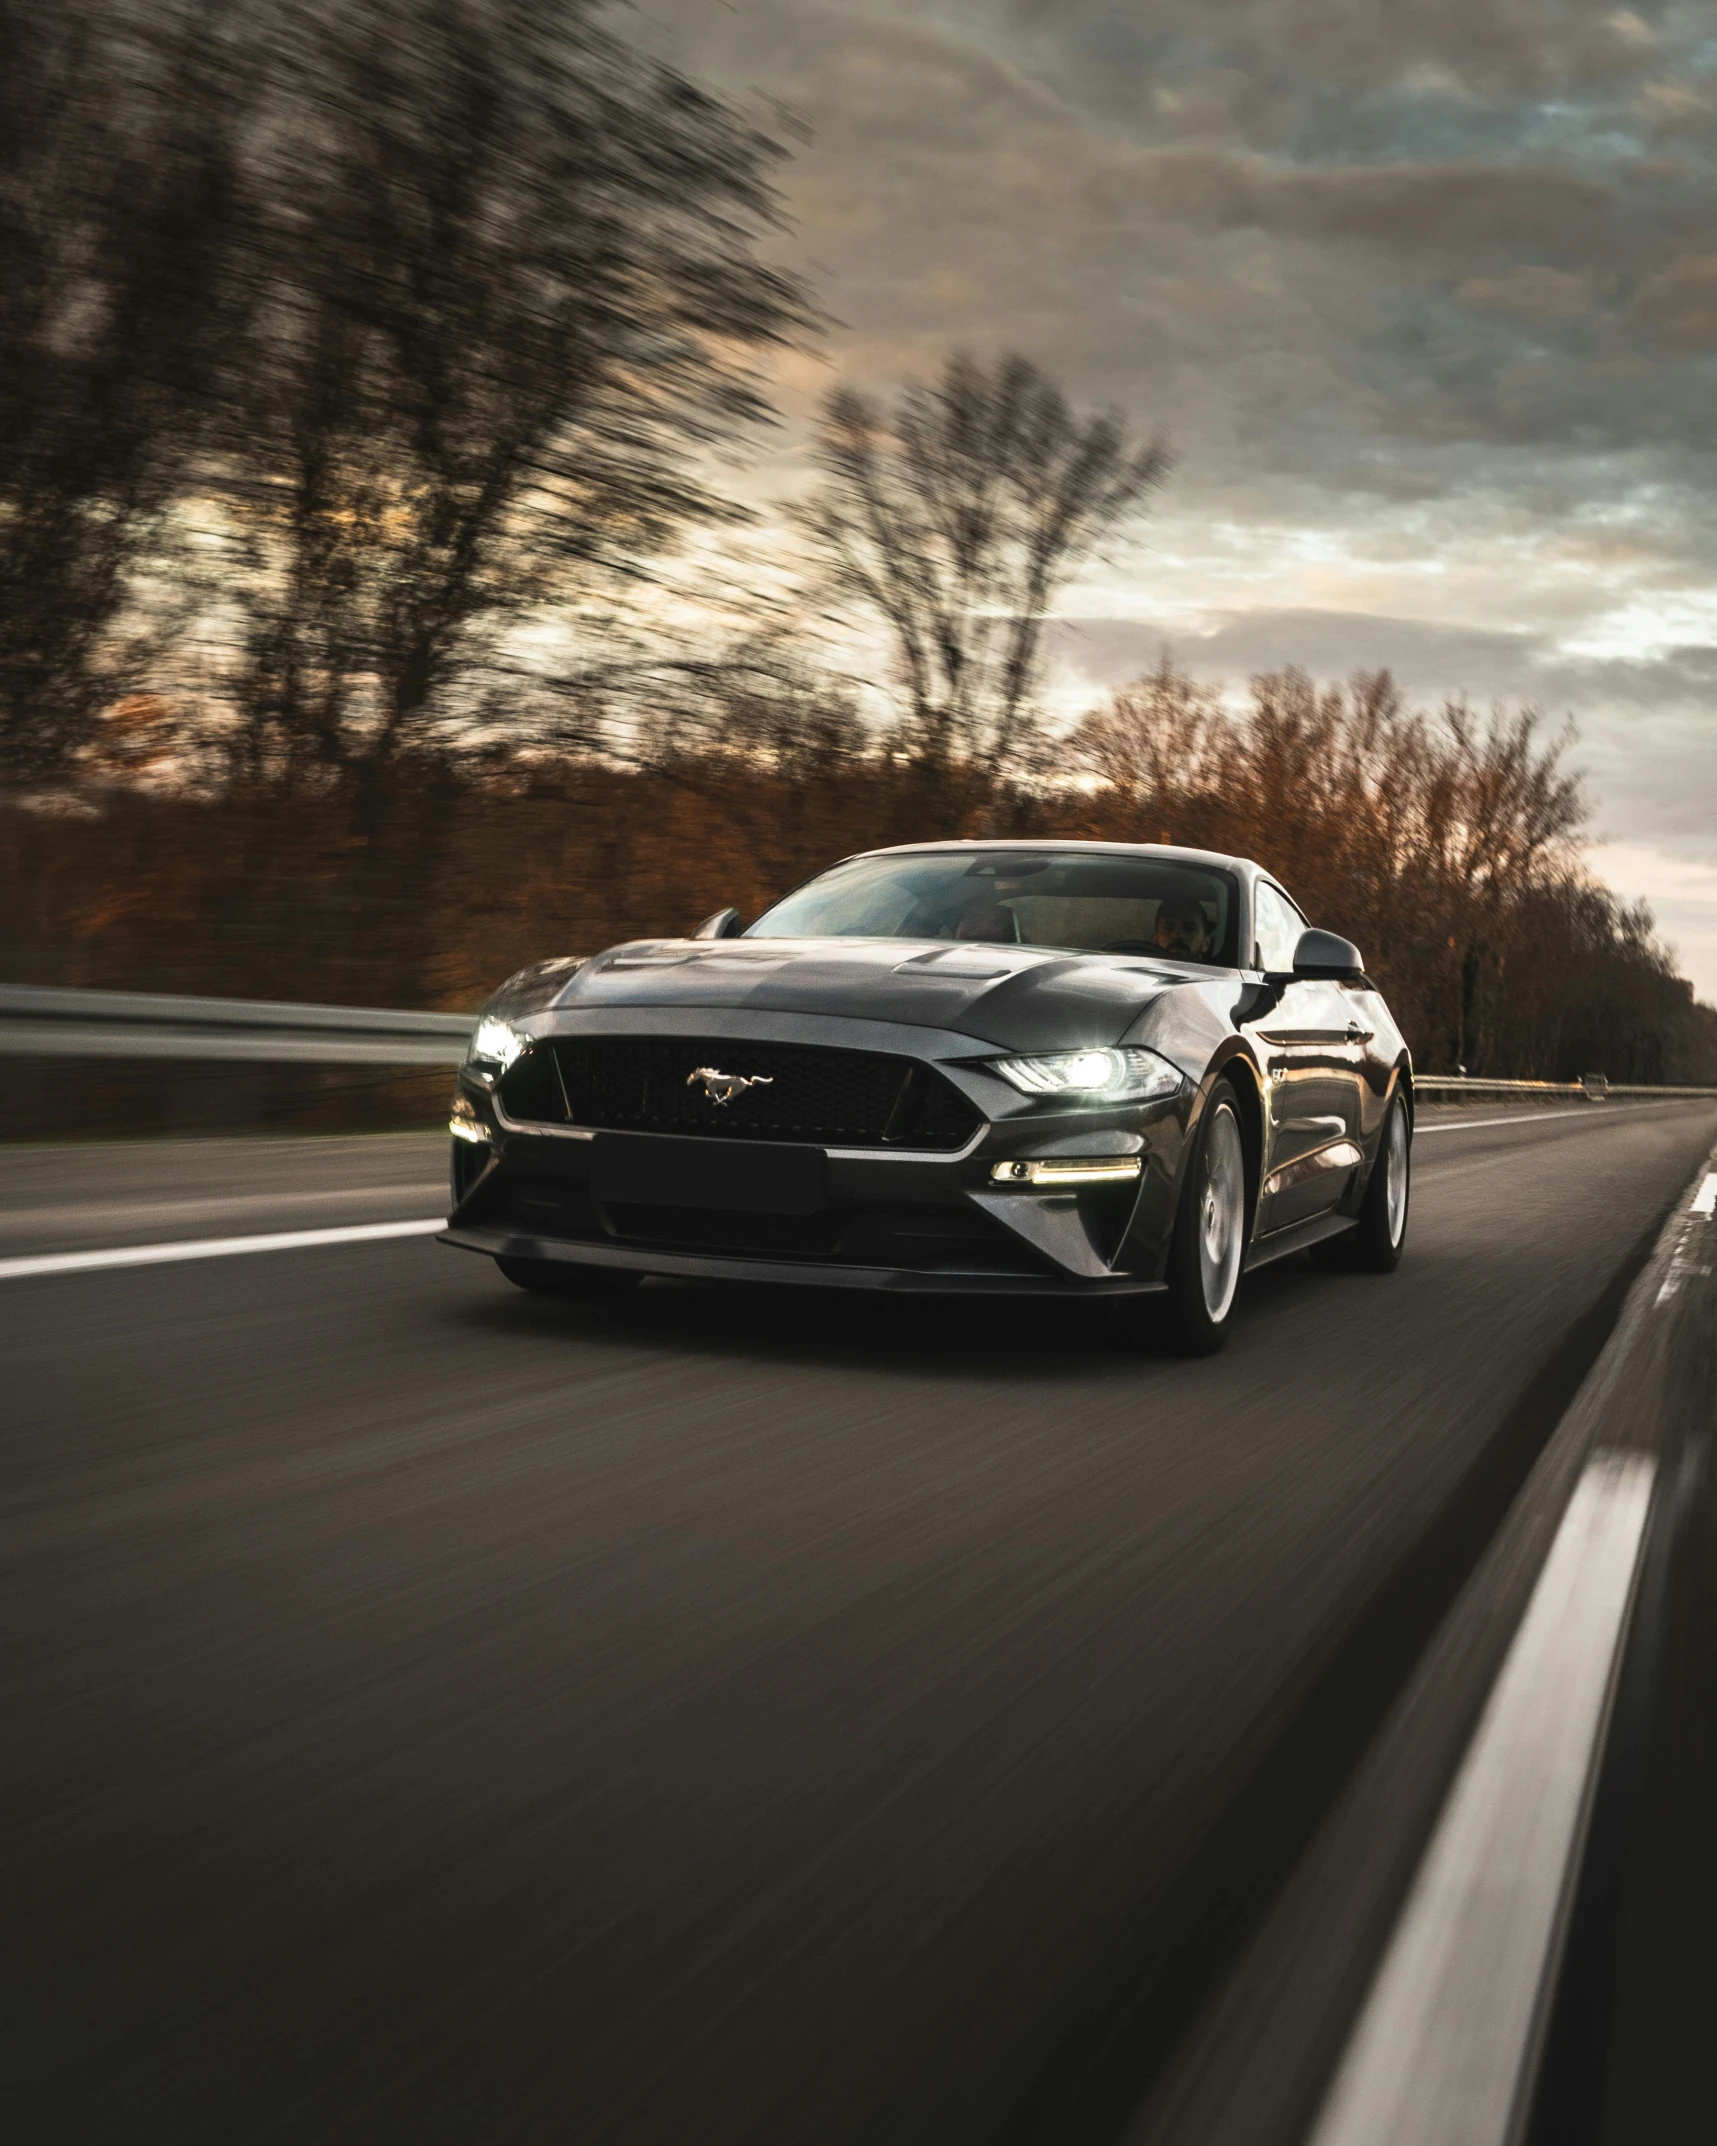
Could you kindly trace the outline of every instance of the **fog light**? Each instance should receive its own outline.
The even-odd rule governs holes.
[[[1142,1166],[1139,1157],[1118,1158],[1072,1158],[1005,1161],[996,1163],[991,1170],[992,1181],[997,1183],[1059,1186],[1133,1181],[1139,1178]]]

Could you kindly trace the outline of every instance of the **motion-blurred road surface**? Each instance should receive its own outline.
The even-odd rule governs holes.
[[[1699,1102],[1424,1126],[1407,1259],[1394,1278],[1333,1277],[1296,1260],[1256,1276],[1227,1354],[1198,1364],[1125,1357],[1090,1313],[653,1284],[618,1309],[549,1306],[511,1291],[487,1262],[417,1239],[0,1281],[0,1572],[5,1955],[0,2077],[19,2141],[332,2141],[951,2142],[992,2138],[1038,2079],[1117,1955],[1234,1798],[1299,1697],[1584,1321],[1710,1145],[1717,1109]],[[400,1139],[0,1150],[0,1256],[435,1214],[443,1144]]]

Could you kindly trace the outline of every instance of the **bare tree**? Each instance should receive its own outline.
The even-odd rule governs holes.
[[[828,560],[837,594],[876,613],[889,634],[906,703],[905,741],[909,757],[933,771],[971,763],[992,783],[1018,760],[1040,677],[1044,627],[1056,598],[1073,574],[1120,531],[1164,477],[1169,461],[1161,442],[1137,440],[1118,412],[1079,415],[1054,382],[1024,357],[1008,356],[989,366],[956,354],[933,384],[909,388],[892,411],[852,389],[836,390],[825,407],[818,451],[825,480],[805,519]]]
[[[758,348],[797,333],[808,319],[799,287],[760,262],[755,242],[774,214],[772,140],[681,77],[638,56],[599,25],[590,0],[254,0],[285,27],[255,150],[252,273],[263,297],[221,474],[244,573],[233,691],[242,716],[242,756],[258,774],[332,773],[371,788],[401,755],[447,745],[481,717],[489,738],[557,665],[530,659],[528,641],[552,646],[593,575],[636,575],[683,521],[723,511],[694,468],[697,450],[765,412],[751,369]]]
[[[1272,865],[1318,918],[1360,940],[1425,1057],[1478,1070],[1565,1067],[1556,1021],[1580,1002],[1579,961],[1570,966],[1561,949],[1585,940],[1613,967],[1593,1004],[1657,979],[1649,929],[1582,873],[1578,845],[1588,818],[1580,780],[1564,766],[1569,737],[1545,739],[1535,711],[1494,709],[1482,718],[1460,701],[1429,715],[1410,709],[1388,672],[1358,673],[1346,683],[1321,685],[1297,668],[1255,676],[1248,707],[1229,711],[1218,693],[1187,678],[1166,657],[1160,667],[1087,718],[1069,742],[1069,760],[1097,780],[1082,809],[1092,832],[1258,856]]]
[[[223,101],[215,94],[207,23],[195,6],[159,5],[130,18],[116,0],[82,0],[64,9],[0,0],[0,783],[47,782],[63,776],[93,732],[99,709],[124,683],[113,633],[139,563],[161,542],[164,521],[186,466],[219,352],[219,265],[234,206],[233,170]]]
[[[1449,744],[1429,810],[1430,836],[1440,868],[1457,896],[1451,907],[1449,949],[1458,956],[1458,996],[1453,1045],[1454,1061],[1484,1071],[1512,929],[1523,891],[1561,880],[1572,887],[1578,880],[1577,840],[1588,818],[1581,779],[1561,765],[1572,734],[1546,745],[1539,742],[1540,715],[1530,708],[1508,716],[1496,708],[1482,722],[1465,702],[1449,702],[1442,711]]]

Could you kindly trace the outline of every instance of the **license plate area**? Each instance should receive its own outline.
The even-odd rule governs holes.
[[[591,1186],[595,1198],[604,1205],[653,1205],[707,1208],[742,1213],[807,1216],[827,1208],[826,1155],[820,1147],[747,1141],[720,1141],[665,1135],[600,1132],[592,1143]]]

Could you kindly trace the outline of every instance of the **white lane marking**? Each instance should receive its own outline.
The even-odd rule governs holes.
[[[1415,1124],[1414,1138],[1430,1133],[1459,1130],[1466,1131],[1502,1126],[1519,1125],[1560,1119],[1589,1124],[1606,1122],[1608,1117],[1625,1111],[1665,1107],[1657,1102],[1628,1105],[1606,1105],[1602,1116],[1595,1118],[1585,1117],[1577,1105],[1566,1105],[1551,1111],[1518,1114],[1486,1120],[1462,1121],[1445,1120],[1430,1124]]]
[[[1707,1216],[1717,1214],[1717,1172],[1705,1176],[1692,1201],[1689,1211],[1692,1215]]]
[[[1600,1451],[1588,1461],[1446,1805],[1312,2135],[1316,2146],[1503,2146],[1525,2072],[1608,1709],[1613,1667],[1632,1596],[1655,1467],[1649,1457]]]
[[[185,1241],[91,1251],[0,1258],[0,1280],[129,1267],[427,1235],[446,1228],[443,1216],[406,1221]]]

